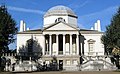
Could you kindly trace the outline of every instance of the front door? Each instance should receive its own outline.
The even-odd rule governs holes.
[[[59,70],[63,70],[63,60],[59,60]]]

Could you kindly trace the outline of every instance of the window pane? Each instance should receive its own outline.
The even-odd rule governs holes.
[[[70,60],[66,60],[66,65],[70,65]]]

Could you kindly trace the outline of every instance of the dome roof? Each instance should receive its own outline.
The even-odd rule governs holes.
[[[75,13],[69,8],[65,6],[59,5],[60,6],[56,6],[49,9],[44,16],[45,17],[46,17],[54,15],[71,15],[69,16],[77,17]]]

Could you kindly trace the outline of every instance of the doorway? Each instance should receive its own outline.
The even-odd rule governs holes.
[[[63,70],[63,60],[59,60],[59,70]]]

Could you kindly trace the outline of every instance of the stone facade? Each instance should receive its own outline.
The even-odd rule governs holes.
[[[23,21],[20,25],[20,27],[22,27],[20,32],[18,32],[17,37],[17,54],[19,54],[20,49],[26,45],[27,40],[31,39],[31,37],[35,40],[37,41],[41,48],[39,49],[42,49],[42,56],[41,60],[46,62],[48,65],[51,61],[52,57],[54,57],[54,55],[57,59],[58,65],[63,67],[63,69],[68,70],[77,70],[81,69],[82,70],[91,69],[91,68],[93,69],[97,66],[92,66],[96,61],[98,65],[100,62],[100,66],[102,63],[102,67],[95,68],[98,70],[99,69],[104,69],[103,66],[106,69],[111,66],[112,66],[110,62],[108,62],[107,61],[104,54],[104,46],[101,41],[101,37],[103,34],[100,29],[100,21],[98,27],[94,30],[89,30],[78,28],[77,20],[77,16],[76,15],[70,8],[63,6],[56,6],[48,10],[44,16],[44,20],[43,29],[31,30],[25,30],[25,27],[23,26],[24,22]],[[106,62],[108,65],[109,66],[105,66]],[[34,46],[33,49],[35,49]],[[106,58],[109,59],[109,58],[110,57]],[[82,60],[81,58],[82,56]]]

